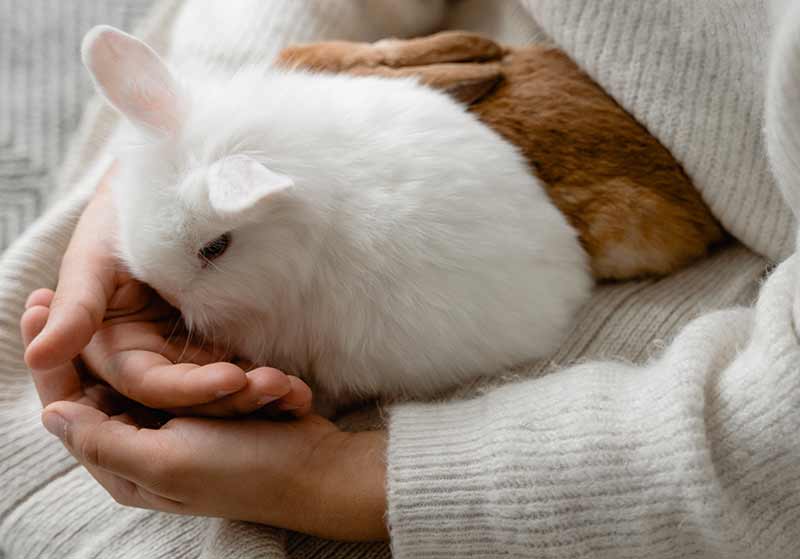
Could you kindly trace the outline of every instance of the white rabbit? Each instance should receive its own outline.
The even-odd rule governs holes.
[[[322,396],[339,404],[366,397],[424,397],[554,350],[590,291],[592,279],[576,233],[551,202],[517,150],[447,96],[412,81],[279,71],[266,66],[242,68],[230,74],[175,75],[147,44],[105,25],[87,33],[82,54],[100,92],[128,120],[119,151],[120,171],[112,186],[119,222],[119,252],[132,273],[180,309],[188,325],[241,357],[301,376]]]

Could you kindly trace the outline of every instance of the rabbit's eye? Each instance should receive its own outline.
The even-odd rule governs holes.
[[[231,237],[230,233],[226,233],[209,242],[202,248],[198,251],[198,256],[205,264],[219,257],[226,251],[229,246],[231,241]]]

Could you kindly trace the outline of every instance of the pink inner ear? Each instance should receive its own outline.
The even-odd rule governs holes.
[[[98,88],[110,103],[134,124],[160,134],[171,134],[177,132],[182,120],[180,95],[178,85],[163,61],[149,46],[135,38],[111,27],[101,26],[90,31],[84,39],[83,50],[84,63],[91,73]]]
[[[243,155],[234,155],[216,162],[209,167],[207,179],[210,206],[221,216],[232,217],[244,217],[256,210],[274,194],[292,187],[294,183],[290,177],[271,171],[253,158]]]

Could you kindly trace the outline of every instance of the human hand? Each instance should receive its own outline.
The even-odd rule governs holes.
[[[293,45],[281,50],[275,63],[280,66],[330,72],[343,72],[356,75],[392,77],[415,77],[425,84],[444,91],[460,101],[469,104],[477,102],[493,89],[502,78],[500,62],[506,53],[505,49],[491,40],[478,34],[464,31],[446,31],[425,37],[405,40],[397,39],[387,39],[372,43],[338,41]]]
[[[310,415],[290,421],[271,421],[254,419],[226,420],[183,417],[170,419],[157,430],[146,426],[160,425],[160,419],[131,400],[119,398],[107,387],[100,384],[79,389],[72,401],[49,402],[41,417],[47,429],[60,438],[76,458],[120,504],[182,514],[213,516],[257,522],[335,539],[358,540],[385,539],[387,535],[383,518],[386,506],[384,453],[386,444],[384,432],[344,433],[322,417]],[[22,322],[23,339],[27,345],[43,327],[49,316],[43,293],[33,294]],[[47,373],[78,381],[79,374],[70,360]]]
[[[50,317],[46,327],[28,347],[25,353],[25,361],[31,369],[50,369],[75,358],[89,342],[101,324],[107,312],[113,314],[119,305],[125,306],[135,295],[139,285],[125,271],[116,257],[112,243],[116,229],[115,213],[113,208],[109,184],[115,172],[113,165],[103,178],[95,194],[84,211],[75,229],[60,266],[58,285],[55,296],[52,301]],[[67,387],[55,382],[50,388],[55,398],[63,394]],[[111,299],[116,295],[121,301]]]
[[[260,408],[268,401],[277,401],[273,406],[301,415],[309,411],[311,392],[305,384],[274,369],[260,368],[247,372],[234,364],[214,363],[224,357],[187,342],[174,328],[174,311],[151,290],[128,275],[117,259],[111,242],[116,228],[109,184],[113,177],[113,167],[103,179],[95,195],[79,221],[63,260],[56,294],[46,289],[35,291],[28,300],[29,319],[39,320],[46,314],[47,326],[26,349],[26,358],[44,406],[56,400],[75,400],[83,397],[86,377],[63,373],[70,368],[65,365],[83,351],[82,366],[96,378],[106,382],[120,394],[151,407],[166,409],[181,414],[216,415],[245,414]]]
[[[127,314],[118,313],[112,318],[104,321],[76,362],[87,375],[80,379],[69,367],[57,367],[53,369],[33,369],[33,378],[45,406],[55,400],[76,400],[82,397],[86,387],[102,382],[119,395],[151,408],[166,410],[175,415],[221,416],[244,415],[260,410],[275,412],[287,411],[299,417],[310,412],[312,393],[305,383],[297,378],[268,367],[249,368],[246,364],[219,362],[226,356],[218,351],[192,342],[180,328],[176,311],[144,285],[128,290],[123,303],[133,311]],[[54,295],[49,289],[39,289],[29,297],[21,322],[23,331],[31,326],[47,320]],[[63,387],[57,397],[52,384]]]

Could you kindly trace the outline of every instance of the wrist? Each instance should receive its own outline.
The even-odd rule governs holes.
[[[314,524],[308,532],[327,538],[352,541],[371,541],[388,539],[388,531],[385,520],[387,504],[386,497],[386,431],[373,431],[353,433],[336,431],[325,438],[318,447],[313,477],[316,481],[309,495],[307,510],[319,513],[307,515],[307,519]]]

